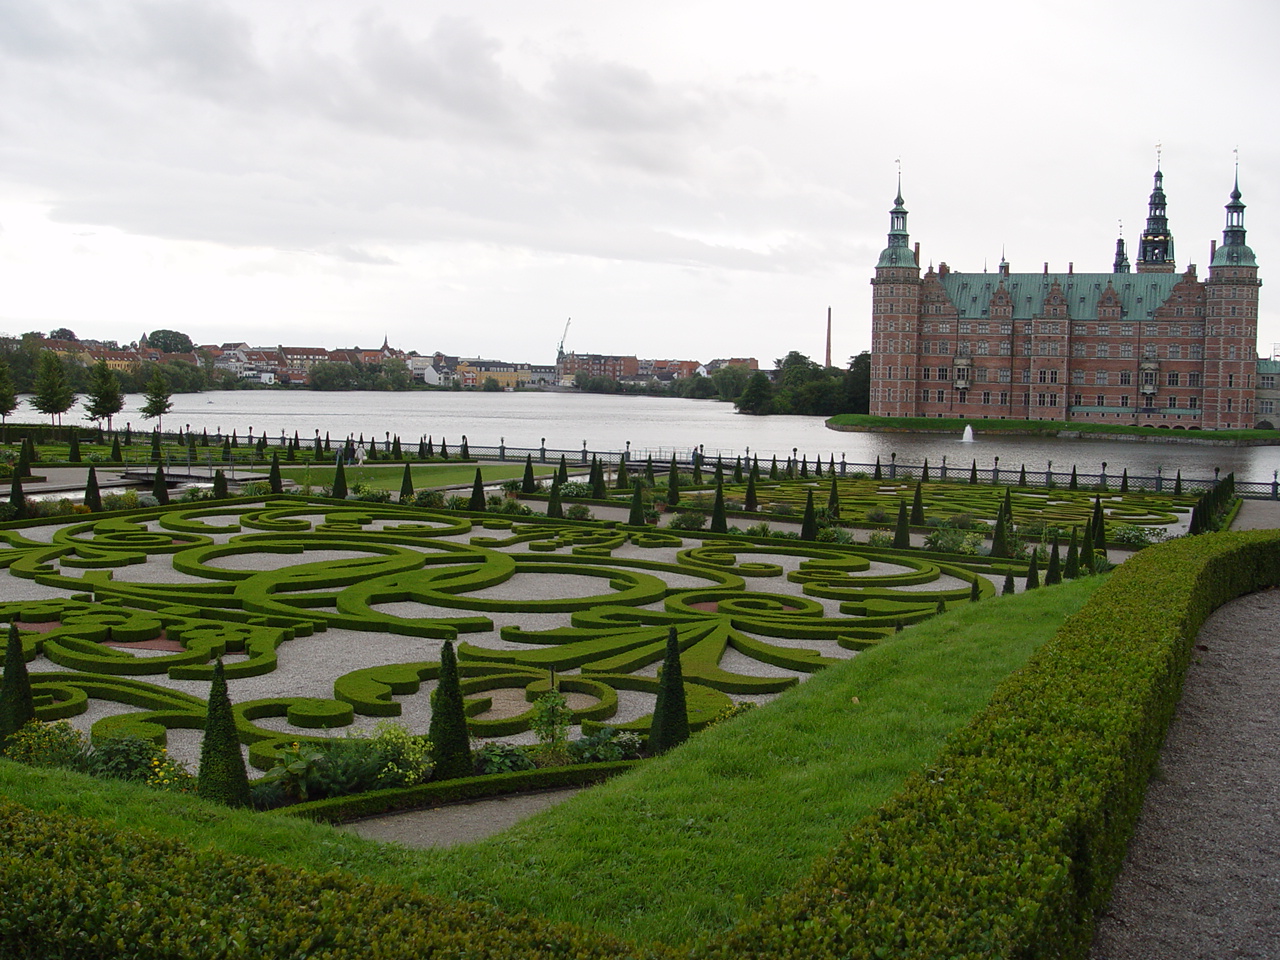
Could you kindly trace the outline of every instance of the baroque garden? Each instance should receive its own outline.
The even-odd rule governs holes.
[[[0,941],[33,943],[31,955],[124,956],[250,954],[276,956],[713,956],[1079,955],[1114,877],[1200,621],[1225,599],[1276,581],[1280,538],[1223,532],[1235,503],[1228,481],[1204,494],[1078,488],[1073,480],[1053,489],[866,476],[737,462],[654,478],[651,467],[620,478],[509,483],[510,491],[461,503],[414,495],[383,503],[372,466],[359,501],[323,490],[172,503],[3,524],[1,620],[15,624],[40,721],[72,720],[99,746],[121,738],[199,747],[218,660],[229,689],[236,737],[262,772],[302,761],[306,749],[395,718],[425,734],[433,691],[455,655],[474,756],[504,756],[479,741],[545,741],[543,697],[555,686],[567,711],[557,737],[649,736],[673,637],[691,741],[641,763],[585,753],[583,763],[408,784],[258,813],[225,809],[191,795],[3,762],[4,893],[11,906]],[[427,854],[373,847],[314,823],[507,791],[605,780],[570,803],[479,848]],[[210,846],[198,824],[229,826]]]

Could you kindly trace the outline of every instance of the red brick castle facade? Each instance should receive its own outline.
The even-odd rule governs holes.
[[[873,285],[871,414],[880,416],[1026,419],[1121,423],[1181,429],[1226,429],[1256,426],[1256,348],[1259,283],[1255,256],[1245,242],[1244,209],[1237,179],[1228,204],[1222,246],[1212,245],[1208,279],[1198,279],[1195,264],[1177,273],[1161,172],[1157,171],[1135,270],[1131,272],[1123,238],[1118,241],[1111,273],[1049,273],[1012,273],[1003,258],[997,273],[966,274],[950,270],[944,262],[921,275],[918,244],[911,249],[900,187],[892,210],[887,244],[877,263]]]

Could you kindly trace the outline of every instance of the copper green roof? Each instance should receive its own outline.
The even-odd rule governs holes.
[[[989,304],[1001,280],[1012,298],[1014,319],[1029,319],[1042,314],[1045,301],[1055,280],[1060,284],[1070,319],[1096,320],[1099,300],[1110,282],[1120,299],[1122,320],[1148,320],[1169,297],[1174,286],[1183,278],[1175,273],[1137,273],[1011,274],[1004,276],[989,273],[969,274],[952,271],[940,280],[949,297],[957,308],[961,319],[979,319],[988,317]]]

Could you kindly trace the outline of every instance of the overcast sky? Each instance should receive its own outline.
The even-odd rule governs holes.
[[[869,347],[869,279],[886,234],[900,157],[910,231],[925,264],[946,260],[955,270],[995,269],[1003,247],[1014,270],[1109,271],[1119,222],[1134,240],[1142,229],[1159,142],[1178,265],[1207,268],[1209,241],[1220,239],[1237,146],[1249,237],[1265,283],[1280,276],[1280,125],[1276,124],[1280,3],[1254,2],[890,3],[554,0],[473,0],[465,4],[315,0],[0,0],[0,333],[70,327],[82,338],[136,339],[144,330],[175,327],[199,342],[378,346],[384,335],[402,349],[549,363],[569,317],[568,350],[696,359],[751,355],[767,363],[794,348],[821,360],[827,307],[834,309],[834,362]],[[1280,341],[1280,302],[1262,291],[1261,354]]]

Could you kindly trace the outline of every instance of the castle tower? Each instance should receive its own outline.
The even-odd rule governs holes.
[[[1259,287],[1256,259],[1246,240],[1244,212],[1237,171],[1235,182],[1226,211],[1222,245],[1213,249],[1205,296],[1204,427],[1208,429],[1233,429],[1254,427],[1257,417],[1253,401],[1256,385],[1256,345]]]
[[[916,414],[915,379],[920,316],[921,285],[918,254],[910,248],[907,227],[907,211],[904,207],[899,176],[898,192],[890,213],[890,227],[886,246],[880,255],[872,282],[873,289],[872,350],[873,362],[870,413],[879,416],[911,416]]]
[[[1113,264],[1113,273],[1130,273],[1130,263],[1127,254],[1125,244],[1123,237],[1118,237],[1116,243],[1116,247],[1115,256]]]
[[[1163,175],[1158,166],[1154,176],[1154,187],[1149,199],[1149,211],[1145,229],[1140,240],[1137,273],[1172,273],[1175,269],[1174,242],[1168,226],[1165,194],[1163,188]]]

